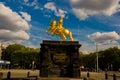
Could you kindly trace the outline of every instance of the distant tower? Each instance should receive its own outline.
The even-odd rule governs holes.
[[[5,49],[5,47],[3,43],[0,43],[0,60],[2,60],[3,53]]]
[[[0,61],[2,56],[2,51],[3,45],[4,44],[0,43]]]

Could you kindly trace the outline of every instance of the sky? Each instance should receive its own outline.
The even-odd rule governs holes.
[[[120,31],[120,0],[0,0],[0,42],[6,44],[18,43],[30,47],[36,48],[40,48],[40,43],[42,43],[44,39],[45,40],[60,40],[62,39],[58,36],[54,36],[46,34],[46,29],[50,27],[50,21],[53,19],[57,21],[58,22],[60,16],[64,17],[63,18],[63,24],[64,28],[65,28],[72,32],[72,35],[75,41],[80,41],[78,42],[82,45],[80,49],[81,52],[87,53],[96,51],[96,47],[94,46],[98,45],[98,50],[102,50],[115,46],[119,46],[120,42],[120,35],[119,37]]]

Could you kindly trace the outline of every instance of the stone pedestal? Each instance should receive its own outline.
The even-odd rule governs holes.
[[[40,76],[43,77],[57,76],[62,77],[80,77],[79,61],[79,47],[81,46],[78,41],[52,41],[44,40],[43,43],[39,44],[41,45],[40,58]]]

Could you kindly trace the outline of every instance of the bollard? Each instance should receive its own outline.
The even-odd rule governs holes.
[[[117,75],[113,74],[113,80],[116,80],[116,76]]]
[[[108,79],[108,75],[106,71],[105,73],[105,79],[107,80]]]
[[[80,74],[79,74],[81,78],[81,68],[80,70]]]
[[[30,76],[30,72],[28,72],[27,75],[28,78]]]
[[[0,80],[1,80],[3,76],[3,72],[0,72]]]
[[[83,80],[87,80],[84,76]]]
[[[36,80],[38,80],[38,76],[36,76]]]
[[[87,76],[89,79],[90,75],[89,72],[87,72]]]
[[[7,74],[7,80],[10,80],[11,76],[11,74],[10,70]]]

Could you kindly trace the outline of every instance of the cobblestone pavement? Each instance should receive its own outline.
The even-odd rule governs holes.
[[[79,80],[83,80],[83,78],[87,78],[87,80],[105,80],[105,72],[98,72],[100,73],[94,72],[89,72],[89,78],[88,76],[88,72],[81,72],[81,78],[60,78],[58,79],[58,77],[52,77],[44,78],[40,78],[40,80]],[[14,69],[10,69],[10,70],[1,70],[0,72],[4,73],[3,74],[3,77],[1,78],[7,78],[7,73],[10,71],[11,73],[11,78],[26,78],[28,74],[29,71],[31,77],[32,76],[39,76],[39,70],[26,70],[16,69],[18,70]],[[117,77],[116,78],[116,80],[120,80],[120,72],[107,72],[108,75],[108,79],[107,80],[112,80],[113,80],[113,75],[114,73]]]
[[[9,69],[11,70],[1,70],[1,71],[3,74],[3,78],[7,78],[7,73],[10,72],[11,74],[11,78],[22,78],[27,77],[28,72],[29,72],[31,76],[39,76],[39,70],[24,70],[16,69],[18,70],[14,69]]]
[[[89,79],[92,80],[90,79],[95,80],[115,80],[113,78],[113,74],[117,75],[116,76],[116,80],[120,80],[120,72],[118,72],[108,71],[107,73],[108,79],[105,79],[105,72],[97,72],[99,73],[95,72],[89,72],[89,78],[87,78],[88,74],[87,76],[88,72],[81,72],[81,77],[85,77],[89,80]]]

